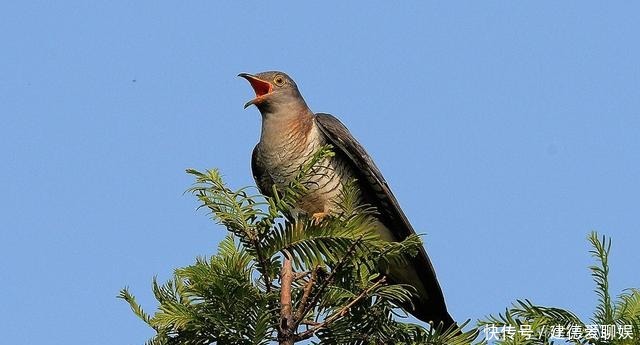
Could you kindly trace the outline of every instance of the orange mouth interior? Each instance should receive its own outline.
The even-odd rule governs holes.
[[[250,83],[256,94],[256,98],[258,98],[267,94],[271,92],[272,88],[271,84],[265,81],[255,78],[247,78]]]

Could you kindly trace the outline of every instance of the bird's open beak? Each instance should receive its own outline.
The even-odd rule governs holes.
[[[245,73],[240,73],[238,76],[246,79],[251,85],[255,92],[256,96],[253,100],[248,101],[244,106],[245,109],[251,105],[260,103],[265,95],[269,94],[272,90],[272,85],[268,82],[261,79],[251,74]]]

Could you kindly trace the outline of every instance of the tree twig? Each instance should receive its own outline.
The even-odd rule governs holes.
[[[301,333],[296,336],[296,340],[302,340],[307,339],[313,336],[316,331],[323,328],[327,327],[334,322],[345,315],[349,310],[353,306],[362,299],[369,295],[370,292],[385,282],[386,278],[387,277],[383,277],[367,289],[362,292],[357,296],[349,303],[338,311],[327,317],[324,321],[319,323],[311,328]]]
[[[310,271],[305,271],[301,272],[294,272],[293,280],[296,281],[301,279],[309,275],[310,273]]]
[[[269,293],[271,292],[271,287],[272,283],[269,274],[267,265],[267,261],[264,257],[262,251],[262,247],[257,239],[251,239],[252,242],[256,250],[257,257],[258,261],[264,272],[261,272],[261,275],[264,281],[265,285],[266,292]]]
[[[309,279],[305,285],[303,289],[303,294],[299,305],[295,314],[295,321],[298,322],[303,321],[304,317],[303,313],[307,304],[312,291],[313,286],[317,277],[318,266],[311,271],[311,275]]]
[[[297,327],[293,319],[292,310],[292,294],[293,272],[291,260],[287,251],[284,255],[283,265],[281,271],[281,285],[280,302],[281,306],[280,313],[280,324],[278,337],[281,344],[293,344],[294,342],[295,327]]]
[[[324,280],[315,293],[308,304],[303,308],[302,312],[298,315],[295,326],[296,330],[300,322],[306,315],[308,312],[314,308],[320,299],[325,290],[333,281],[338,271],[344,266],[355,250],[360,242],[363,236],[361,236],[354,241],[348,249],[344,256],[332,270],[329,276]]]
[[[316,326],[321,325],[319,324],[321,323],[310,320],[302,320],[300,323],[303,325],[312,326]]]

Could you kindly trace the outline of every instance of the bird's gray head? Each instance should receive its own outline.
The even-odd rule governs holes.
[[[266,72],[258,73],[254,75],[246,73],[240,73],[238,76],[245,78],[251,85],[255,92],[256,97],[244,105],[245,108],[255,104],[262,114],[269,113],[278,113],[282,110],[294,110],[298,108],[305,109],[307,108],[306,104],[300,93],[296,84],[287,74],[277,71],[268,71]]]

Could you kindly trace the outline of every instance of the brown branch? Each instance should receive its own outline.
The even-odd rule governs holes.
[[[361,236],[355,241],[354,241],[348,249],[344,256],[333,269],[329,276],[324,280],[313,296],[310,302],[303,308],[302,312],[298,315],[294,329],[296,329],[300,322],[306,315],[308,312],[314,308],[320,299],[326,288],[332,283],[335,278],[336,273],[344,266],[357,247],[363,237]]]
[[[281,271],[281,285],[280,302],[281,306],[280,315],[280,324],[278,338],[281,344],[294,344],[295,323],[293,322],[292,307],[292,293],[293,273],[292,264],[288,254],[285,251],[283,265]]]
[[[296,281],[300,280],[300,279],[304,278],[310,274],[310,271],[304,271],[302,272],[294,272],[293,280]]]
[[[385,282],[386,278],[387,277],[383,277],[367,289],[362,292],[355,298],[349,303],[338,311],[328,317],[322,322],[307,330],[301,333],[296,336],[296,340],[302,340],[307,339],[313,336],[316,331],[323,328],[327,327],[334,322],[339,319],[345,316],[350,308],[354,306],[358,302],[362,299],[369,295],[370,292]]]
[[[321,325],[319,324],[321,323],[310,320],[302,320],[300,323],[300,324],[310,326],[316,326]]]
[[[307,304],[309,298],[312,291],[313,286],[317,277],[318,266],[311,271],[311,275],[309,279],[306,283],[303,289],[303,294],[299,305],[297,310],[295,314],[295,320],[299,323],[304,317],[303,313]]]

